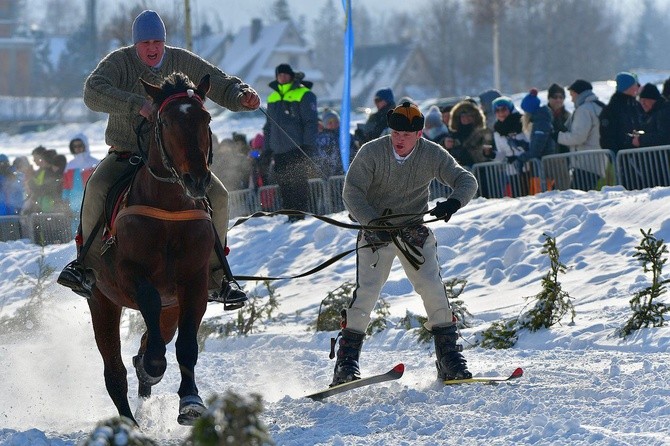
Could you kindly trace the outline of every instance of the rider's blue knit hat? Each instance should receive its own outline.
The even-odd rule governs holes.
[[[134,44],[145,41],[153,40],[162,41],[166,41],[166,31],[164,23],[158,13],[152,10],[145,10],[138,15],[135,19],[132,26],[132,35]]]

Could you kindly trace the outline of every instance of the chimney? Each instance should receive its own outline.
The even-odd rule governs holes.
[[[256,42],[259,38],[262,27],[262,23],[261,19],[257,18],[253,18],[251,22],[251,32],[250,39],[252,44]]]

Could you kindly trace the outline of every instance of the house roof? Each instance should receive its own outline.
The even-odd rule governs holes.
[[[199,39],[194,43],[196,52],[219,67],[225,72],[240,78],[254,87],[261,95],[268,89],[267,84],[275,79],[275,68],[279,63],[290,62],[296,60],[301,61],[293,69],[306,72],[306,78],[315,82],[322,80],[322,73],[308,65],[309,53],[306,43],[291,22],[285,21],[276,22],[265,25],[258,21],[240,29],[236,35],[213,34]]]
[[[415,99],[423,99],[429,95],[421,85],[431,85],[432,75],[425,58],[418,48],[409,44],[397,43],[356,47],[354,53],[350,87],[351,104],[355,107],[370,107],[373,103],[374,95],[376,91],[382,88],[392,88],[397,101],[403,96],[409,96]],[[332,101],[341,97],[343,86],[343,75],[333,85],[329,91],[328,99]]]

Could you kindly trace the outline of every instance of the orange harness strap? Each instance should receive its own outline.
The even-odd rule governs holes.
[[[174,221],[205,220],[211,220],[210,214],[204,210],[198,210],[168,211],[150,206],[140,205],[133,205],[122,209],[121,209],[116,216],[114,224],[110,232],[112,236],[116,234],[116,224],[118,220],[126,216],[133,215],[140,215],[161,220]]]

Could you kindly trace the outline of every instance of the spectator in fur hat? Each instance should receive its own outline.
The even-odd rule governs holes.
[[[462,379],[472,377],[457,342],[458,332],[440,273],[441,268],[437,256],[437,242],[431,229],[423,223],[422,215],[428,212],[429,184],[436,179],[453,190],[448,198],[439,202],[429,214],[446,222],[473,198],[477,189],[476,179],[439,145],[422,137],[425,119],[417,105],[405,102],[387,112],[387,123],[392,131],[363,145],[352,162],[346,176],[343,192],[343,201],[348,212],[363,227],[391,225],[404,226],[403,230],[362,230],[357,236],[356,287],[352,300],[344,313],[343,329],[338,336],[339,342],[332,386],[360,378],[359,358],[371,314],[396,257],[398,257],[409,279],[422,299],[428,318],[424,326],[433,333],[436,348],[438,376],[443,379]],[[388,215],[399,215],[395,218],[384,218]],[[399,245],[412,248],[400,250]]]
[[[492,133],[486,125],[486,119],[483,111],[476,105],[469,101],[465,100],[456,104],[451,111],[449,127],[451,131],[451,141],[445,141],[445,147],[457,160],[462,165],[469,167],[476,163],[491,161],[494,157],[494,153],[492,147]]]
[[[321,168],[321,173],[328,177],[338,175],[344,175],[340,145],[340,140],[339,136],[340,130],[340,116],[335,110],[327,109],[323,111],[322,120],[324,124],[324,128],[317,136],[317,162]],[[350,156],[349,161],[351,162],[356,152],[356,146],[352,138],[350,138]]]

